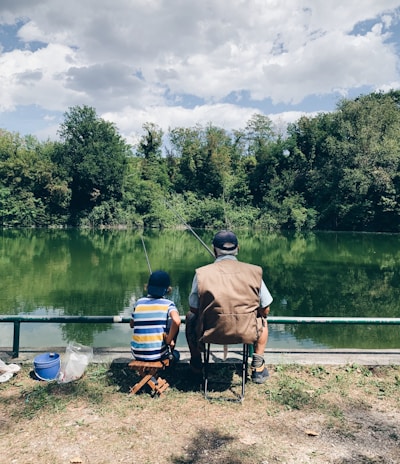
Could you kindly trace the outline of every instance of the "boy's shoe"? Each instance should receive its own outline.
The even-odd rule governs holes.
[[[175,362],[179,362],[180,358],[180,352],[178,350],[174,349],[172,352],[173,361]]]
[[[264,364],[260,367],[256,368],[252,368],[252,371],[251,378],[254,383],[261,384],[265,382],[269,376],[269,374],[268,370],[265,366],[265,364]]]

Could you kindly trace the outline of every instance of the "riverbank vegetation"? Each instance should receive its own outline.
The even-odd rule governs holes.
[[[375,93],[339,102],[335,111],[301,118],[283,131],[267,117],[256,113],[240,130],[229,131],[211,124],[189,128],[175,127],[165,133],[153,123],[144,123],[143,134],[135,147],[130,147],[121,136],[115,125],[98,117],[94,108],[77,106],[69,109],[59,129],[59,140],[40,142],[36,138],[0,130],[0,227],[100,227],[114,226],[137,227],[170,227],[182,223],[181,216],[193,227],[256,227],[268,230],[344,230],[400,232],[400,90],[386,93]]]

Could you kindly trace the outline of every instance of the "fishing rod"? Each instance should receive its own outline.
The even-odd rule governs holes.
[[[144,241],[143,236],[144,235],[141,235],[141,239],[145,255],[149,271],[149,272],[151,276],[152,272],[148,255]]]
[[[216,257],[215,256],[211,249],[207,246],[207,245],[198,235],[192,228],[182,217],[171,205],[166,199],[165,201],[166,205],[171,209],[180,220],[195,237],[206,249],[214,259]]]
[[[198,235],[192,228],[182,217],[170,204],[166,199],[165,201],[166,205],[171,209],[180,220],[195,237],[206,249],[210,254],[215,259],[215,255],[207,245]],[[228,349],[228,345],[224,345],[223,357],[224,361],[227,359]]]
[[[150,263],[147,251],[144,240],[143,235],[141,235],[141,239],[145,255],[149,271],[150,275],[152,274],[151,266]],[[167,345],[167,349],[168,357],[170,361],[174,359],[174,357],[173,353],[175,348]],[[167,315],[167,321],[166,326],[169,331],[168,317]],[[166,335],[165,333],[164,336]]]

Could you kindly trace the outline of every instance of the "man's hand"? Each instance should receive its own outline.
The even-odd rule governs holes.
[[[263,317],[267,317],[269,315],[270,311],[270,307],[269,306],[264,308],[259,308],[258,311],[259,316]]]

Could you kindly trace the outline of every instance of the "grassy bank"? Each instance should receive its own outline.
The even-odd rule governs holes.
[[[398,463],[400,456],[400,366],[320,366],[278,365],[271,369],[271,378],[263,386],[247,382],[245,399],[242,404],[222,399],[232,399],[240,390],[240,378],[233,370],[212,365],[214,380],[227,380],[213,393],[215,400],[209,401],[204,399],[198,382],[192,378],[187,365],[179,365],[167,375],[171,386],[162,398],[153,398],[146,392],[134,396],[127,394],[137,378],[125,365],[90,365],[82,379],[65,385],[36,381],[31,366],[26,365],[8,382],[0,385],[0,430],[2,462],[18,464],[37,463],[144,463],[199,464],[334,463]]]

